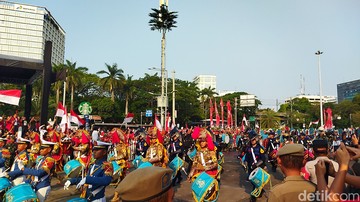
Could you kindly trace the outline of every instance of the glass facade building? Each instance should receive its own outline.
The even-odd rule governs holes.
[[[356,80],[348,82],[337,84],[337,89],[338,101],[339,103],[344,100],[352,100],[355,96],[355,95],[360,93],[360,79],[358,80]]]
[[[52,41],[52,63],[59,64],[63,64],[65,55],[65,32],[46,8],[35,6],[4,1],[0,1],[0,58],[33,62],[42,63],[44,55],[45,43],[47,41]]]

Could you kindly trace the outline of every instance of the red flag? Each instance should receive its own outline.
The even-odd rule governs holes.
[[[62,117],[65,113],[65,109],[61,102],[59,102],[57,108],[55,116],[58,117]]]
[[[72,110],[70,112],[70,122],[76,123],[79,127],[79,125],[83,125],[85,124],[85,120],[81,118]]]
[[[227,126],[230,127],[232,126],[232,122],[231,107],[230,100],[228,100],[227,103]]]
[[[155,122],[154,126],[161,132],[163,130],[162,126],[160,122],[157,118],[155,114]]]
[[[129,123],[133,120],[134,116],[134,114],[132,113],[128,113],[123,122],[124,123]]]
[[[209,100],[209,104],[210,118],[210,127],[213,127],[213,110],[214,110],[211,98]]]
[[[222,128],[224,128],[224,106],[222,98],[221,98],[220,102],[221,112],[222,124]]]
[[[19,105],[19,101],[21,96],[21,90],[0,90],[0,102],[1,102],[13,105]]]
[[[325,111],[325,112],[327,115],[325,126],[324,125],[325,130],[328,129],[332,129],[333,125],[332,115],[332,111],[331,108],[327,108]]]
[[[214,105],[216,117],[216,127],[219,127],[220,123],[220,117],[218,112],[216,100],[215,101]]]

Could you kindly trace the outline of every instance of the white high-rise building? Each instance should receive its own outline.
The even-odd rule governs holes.
[[[197,85],[197,87],[201,90],[205,89],[210,87],[211,89],[213,88],[216,93],[216,76],[212,75],[197,75],[193,80]]]
[[[63,64],[65,55],[65,32],[46,8],[31,5],[15,3],[13,2],[0,1],[0,58],[6,59],[26,61],[38,63],[43,63],[45,44],[46,41],[52,41],[52,63],[59,64]]]

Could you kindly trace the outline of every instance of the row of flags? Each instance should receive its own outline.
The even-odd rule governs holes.
[[[216,99],[213,105],[212,100],[213,99],[209,99],[210,122],[210,126],[213,127],[214,127],[213,118],[213,114],[215,110],[215,115],[216,121],[215,125],[216,127],[220,127],[220,117],[217,106]],[[227,127],[233,127],[234,125],[232,113],[232,109],[231,104],[229,99],[226,104],[227,110]],[[222,98],[220,100],[221,118],[221,127],[224,128],[224,104]]]

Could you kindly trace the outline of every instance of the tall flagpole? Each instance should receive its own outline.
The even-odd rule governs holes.
[[[315,53],[318,57],[318,65],[319,79],[320,97],[320,117],[321,119],[320,126],[323,126],[324,125],[323,116],[323,105],[322,88],[321,72],[320,59],[320,55],[324,53],[320,51],[318,51]]]

